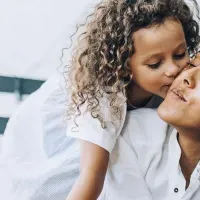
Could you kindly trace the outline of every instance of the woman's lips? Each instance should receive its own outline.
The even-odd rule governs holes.
[[[175,88],[171,90],[179,99],[185,102],[187,102],[184,96],[180,90],[179,89],[175,89]]]

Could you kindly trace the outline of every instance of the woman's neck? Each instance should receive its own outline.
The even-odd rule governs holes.
[[[146,91],[140,87],[135,83],[132,81],[130,85],[128,86],[127,91],[128,103],[133,106],[138,107],[144,107],[149,101],[153,95],[153,94]]]
[[[184,130],[178,129],[179,135],[178,134],[178,139],[181,149],[181,153],[180,164],[182,171],[183,174],[186,180],[186,189],[189,185],[191,175],[200,159],[200,131],[190,130]]]

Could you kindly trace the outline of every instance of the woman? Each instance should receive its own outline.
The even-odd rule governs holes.
[[[116,146],[111,158],[110,165],[106,181],[106,187],[102,195],[102,199],[116,200],[120,199],[127,200],[131,199],[146,200],[152,199],[155,200],[199,200],[200,198],[200,108],[200,67],[195,67],[191,68],[187,67],[174,81],[167,94],[165,99],[158,109],[158,116],[156,110],[144,108],[136,110],[128,115],[126,121],[127,126],[121,138],[119,138]],[[163,119],[162,121],[159,116]],[[170,127],[167,123],[171,125]]]

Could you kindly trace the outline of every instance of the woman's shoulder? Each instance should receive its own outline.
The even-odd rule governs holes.
[[[161,119],[159,117],[156,109],[142,108],[143,109],[138,109],[134,111],[130,112],[129,116],[127,116],[126,127],[124,131],[122,136],[128,146],[133,150],[133,154],[136,154],[139,164],[143,172],[146,173],[150,166],[157,166],[158,162],[163,156],[164,150],[166,150],[169,143],[169,139],[173,128]]]
[[[126,121],[126,127],[124,132],[123,133],[123,137],[128,138],[129,142],[132,145],[151,145],[149,146],[158,145],[162,145],[165,140],[167,131],[168,129],[168,124],[161,119],[159,117],[157,113],[157,109],[143,108],[141,108],[128,113]]]

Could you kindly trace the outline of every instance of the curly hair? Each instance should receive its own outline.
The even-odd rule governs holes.
[[[191,1],[196,9],[197,18],[195,19],[194,14],[184,0],[104,0],[96,6],[94,11],[87,19],[84,25],[85,31],[80,36],[73,52],[71,63],[68,70],[68,77],[70,81],[71,103],[67,113],[70,115],[74,115],[74,120],[76,125],[76,119],[81,113],[81,107],[85,104],[88,111],[91,113],[92,117],[97,118],[101,123],[102,128],[105,128],[104,117],[100,112],[100,99],[105,97],[108,99],[111,112],[120,119],[121,117],[120,106],[123,102],[118,101],[118,94],[122,94],[127,99],[126,89],[130,82],[131,78],[131,70],[129,64],[130,57],[134,54],[134,48],[133,33],[142,28],[149,27],[156,25],[162,24],[167,18],[172,17],[176,20],[180,21],[183,27],[188,48],[190,52],[194,52],[200,40],[198,23],[196,20],[199,20],[199,14],[198,5],[195,0]]]

